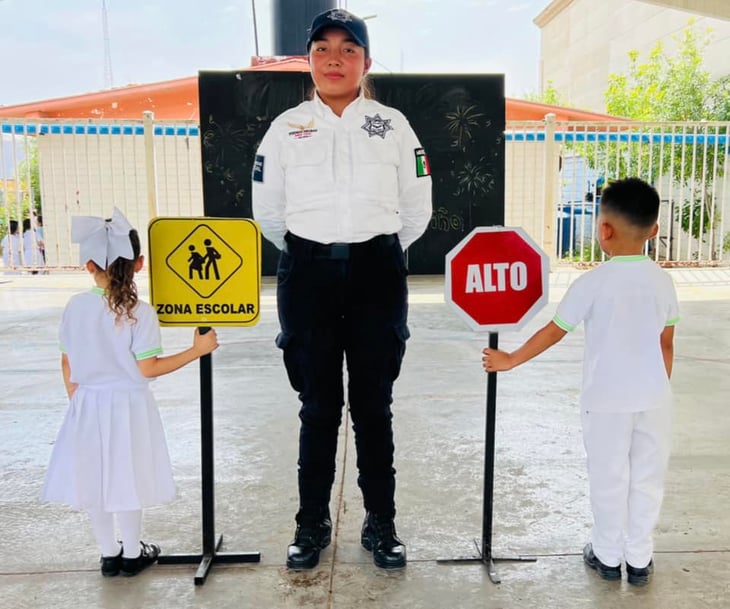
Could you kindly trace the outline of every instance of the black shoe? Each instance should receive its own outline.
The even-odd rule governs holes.
[[[105,577],[110,577],[118,575],[120,572],[122,564],[122,548],[120,547],[119,555],[113,556],[102,556],[100,560],[101,564],[101,574]]]
[[[621,579],[621,569],[620,565],[618,566],[611,567],[604,564],[596,557],[593,551],[592,544],[588,543],[583,550],[583,559],[586,565],[597,571],[598,575],[605,580],[613,581]]]
[[[298,570],[314,568],[318,564],[320,552],[330,544],[331,540],[332,523],[328,515],[315,522],[305,522],[298,524],[293,542],[288,546],[286,566],[290,569]]]
[[[406,566],[406,548],[402,541],[397,537],[393,518],[381,517],[376,514],[368,512],[364,520],[361,537],[361,544],[367,550],[372,552],[375,565],[384,569],[398,569]]]
[[[140,542],[141,549],[139,557],[131,558],[122,557],[121,572],[122,576],[133,576],[155,563],[160,553],[160,547],[156,544],[148,544]]]
[[[643,586],[648,584],[654,571],[653,560],[651,560],[645,568],[636,568],[627,563],[626,566],[628,583],[637,586]]]

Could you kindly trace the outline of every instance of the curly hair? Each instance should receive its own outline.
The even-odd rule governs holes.
[[[141,252],[140,240],[137,230],[131,229],[129,235],[132,246],[134,259],[130,260],[123,258],[118,258],[108,266],[106,270],[98,269],[106,274],[109,280],[105,294],[110,310],[115,313],[117,323],[125,317],[134,323],[136,319],[132,313],[138,302],[138,295],[137,288],[134,278],[136,264]]]

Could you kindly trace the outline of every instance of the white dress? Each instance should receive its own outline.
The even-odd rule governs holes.
[[[39,266],[40,253],[37,247],[37,243],[32,230],[28,230],[23,233],[23,262],[24,266]]]
[[[42,500],[66,503],[78,509],[114,512],[135,510],[172,501],[175,493],[172,470],[161,418],[147,379],[139,371],[136,361],[162,354],[159,324],[152,305],[140,301],[134,312],[136,324],[126,320],[116,323],[101,289],[96,288],[71,298],[64,311],[60,331],[61,350],[68,355],[72,382],[79,383],[54,446],[42,496]]]

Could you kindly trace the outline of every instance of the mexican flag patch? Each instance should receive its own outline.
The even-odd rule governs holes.
[[[425,177],[431,175],[431,171],[430,166],[425,150],[422,148],[417,148],[413,151],[415,152],[416,168],[416,173],[417,177]]]

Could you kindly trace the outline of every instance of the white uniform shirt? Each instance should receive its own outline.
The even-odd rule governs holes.
[[[3,263],[5,267],[21,265],[21,237],[17,234],[6,234],[0,242],[0,248],[2,248]]]
[[[83,385],[94,385],[111,389],[147,385],[149,381],[139,370],[137,361],[162,354],[159,322],[153,307],[148,303],[139,301],[134,311],[136,323],[123,320],[119,323],[115,323],[115,314],[110,311],[101,288],[94,288],[90,291],[73,296],[64,310],[60,330],[61,350],[68,355],[71,371],[71,381]]]
[[[363,242],[377,235],[397,233],[404,249],[421,236],[431,218],[431,179],[425,154],[406,118],[397,110],[360,96],[348,106],[339,118],[316,94],[314,99],[284,112],[273,121],[258,149],[254,165],[252,194],[253,214],[266,238],[281,249],[287,229],[300,237],[323,243],[345,242],[352,243]]]
[[[670,275],[646,256],[618,256],[580,277],[572,284],[558,307],[553,321],[566,331],[571,331],[582,321],[585,326],[585,344],[581,409],[596,412],[637,412],[671,405],[671,392],[660,345],[660,335],[666,326],[676,324],[678,320],[678,306],[676,292]]]

